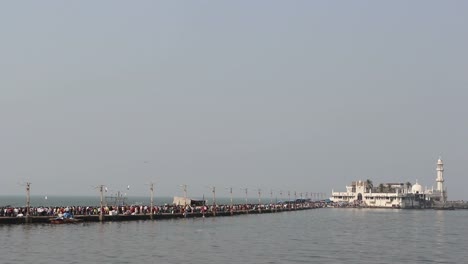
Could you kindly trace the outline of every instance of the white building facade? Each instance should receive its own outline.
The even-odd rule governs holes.
[[[358,181],[352,182],[350,186],[346,186],[346,192],[336,192],[332,191],[332,197],[330,198],[333,202],[360,206],[382,208],[422,208],[431,207],[434,203],[447,201],[447,191],[444,186],[444,182],[443,173],[444,169],[442,159],[437,160],[437,174],[436,181],[437,185],[436,189],[432,188],[423,188],[416,180],[416,184],[392,183],[380,184],[374,187],[370,181]]]

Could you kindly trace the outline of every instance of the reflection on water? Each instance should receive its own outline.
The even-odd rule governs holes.
[[[435,213],[434,230],[434,238],[435,242],[434,253],[436,259],[434,260],[441,262],[443,262],[444,258],[444,252],[447,251],[448,242],[445,227],[445,216],[447,212],[440,211],[436,211]]]
[[[117,263],[300,263],[419,263],[465,263],[468,232],[464,227],[468,211],[398,210],[358,209],[319,209],[306,211],[259,215],[246,215],[231,217],[184,219],[177,220],[93,223],[83,223],[72,225],[49,225],[45,224],[25,225],[0,225],[2,263]]]

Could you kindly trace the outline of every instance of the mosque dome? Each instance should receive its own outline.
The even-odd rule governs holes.
[[[417,181],[412,187],[412,193],[422,193],[422,187]]]

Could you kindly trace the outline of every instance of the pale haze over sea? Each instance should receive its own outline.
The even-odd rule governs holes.
[[[250,197],[256,197],[259,187],[268,198],[270,191],[330,193],[332,189],[343,190],[350,181],[371,179],[374,183],[418,181],[422,186],[434,186],[436,162],[440,155],[444,161],[449,200],[467,199],[468,173],[468,1],[259,1],[12,1],[2,3],[0,10],[0,195],[24,195],[24,182],[31,182],[31,193],[37,195],[97,195],[96,185],[104,184],[113,191],[120,190],[134,196],[149,195],[149,183],[154,181],[156,196],[184,195],[180,186],[186,183],[189,196],[211,196],[210,186],[215,186],[219,196],[230,196],[225,187],[233,187],[233,196],[244,197],[241,188],[248,188]]]

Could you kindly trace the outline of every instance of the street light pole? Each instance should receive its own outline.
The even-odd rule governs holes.
[[[270,205],[272,205],[273,201],[273,190],[270,190]]]
[[[248,213],[248,207],[247,209],[248,203],[248,197],[247,199],[248,192],[248,188],[242,188],[240,189],[245,191],[245,205],[246,213]]]
[[[213,197],[213,205],[216,206],[216,190],[215,186],[212,187]]]
[[[183,187],[184,195],[184,208],[186,207],[187,199],[187,185],[185,184],[183,184],[179,186]]]
[[[104,185],[100,185],[99,188],[100,186],[100,210],[99,221],[101,221],[101,223],[104,219],[103,210],[103,197]]]
[[[151,205],[149,206],[151,206],[150,211],[150,219],[153,220],[153,216],[154,202],[154,183],[151,182],[150,184],[151,198],[151,203],[150,201]]]
[[[230,210],[232,216],[233,213],[233,193],[232,189],[234,188],[230,187],[229,188],[225,188],[225,189],[229,189],[230,191]]]
[[[232,211],[233,203],[233,196],[232,187],[230,187],[230,197],[231,209]]]
[[[29,182],[27,182],[26,185],[26,222],[29,223],[30,219],[30,187],[31,183]]]
[[[283,205],[284,201],[283,200],[283,193],[281,189],[280,192],[280,198],[281,204],[280,202],[281,208],[280,208],[282,212],[284,208]]]
[[[258,203],[260,206],[261,202],[261,189],[258,189],[258,198],[259,196]]]
[[[294,200],[295,198],[294,203],[294,209],[298,208],[297,207],[297,203],[296,205],[297,199],[297,193],[298,192],[294,191]]]
[[[259,196],[258,201],[258,211],[261,212],[261,190],[259,187],[258,192],[258,198]]]
[[[300,195],[301,199],[300,204],[301,202],[301,207],[305,206],[304,205],[303,197],[303,193],[301,191]]]

